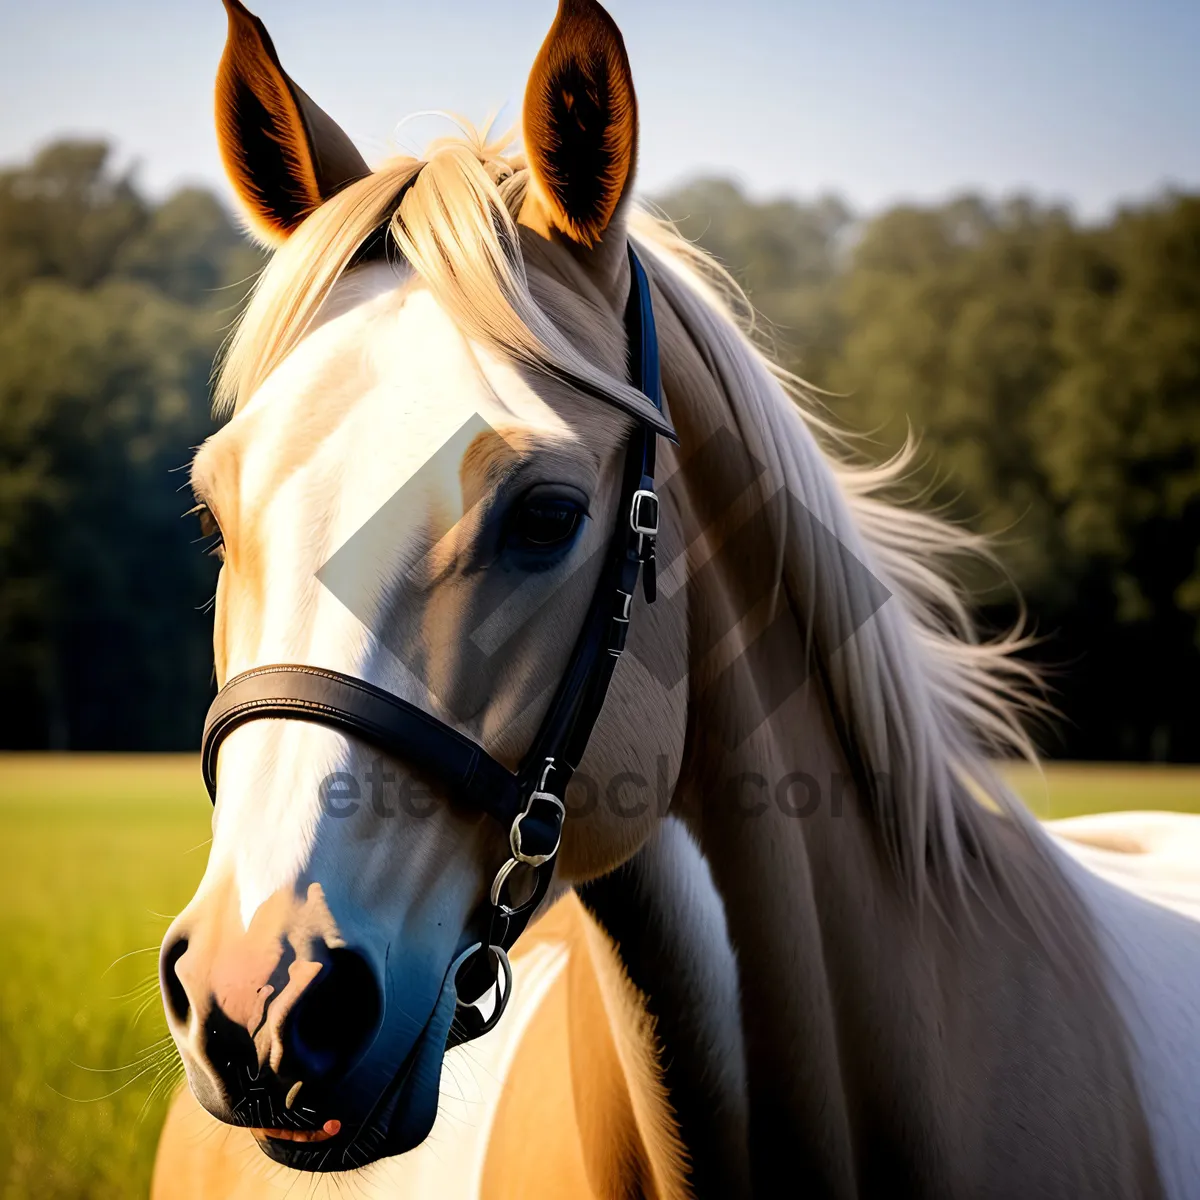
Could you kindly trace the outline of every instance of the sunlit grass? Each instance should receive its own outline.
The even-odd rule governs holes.
[[[1006,772],[1011,784],[1040,819],[1050,820],[1097,812],[1129,810],[1163,810],[1200,812],[1200,768],[1158,765],[1082,764],[1055,764],[1046,767],[1044,774],[1024,766],[1009,768]]]
[[[0,756],[0,1124],[0,1200],[55,1200],[68,1197],[122,1200],[146,1195],[158,1132],[166,1108],[165,1081],[153,1092],[162,1065],[172,1060],[154,978],[157,946],[170,916],[186,902],[203,872],[211,814],[194,756]],[[1027,770],[1012,771],[1013,782],[1042,818],[1119,808],[1173,808],[1200,811],[1200,770],[1066,766],[1049,769],[1044,779]]]
[[[170,917],[188,900],[205,866],[210,812],[193,755],[177,756],[0,756],[0,1122],[0,1196],[5,1200],[145,1196],[166,1098],[151,1091],[172,1057],[155,983],[157,945]]]

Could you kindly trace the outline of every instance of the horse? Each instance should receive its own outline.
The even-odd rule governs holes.
[[[237,0],[225,0],[230,30],[216,85],[220,151],[250,227],[275,249],[222,360],[216,394],[224,423],[196,454],[190,475],[199,517],[222,561],[213,620],[217,683],[288,669],[351,682],[510,771],[524,759],[557,702],[616,539],[635,533],[645,588],[626,591],[622,637],[586,744],[532,900],[539,914],[507,958],[482,925],[522,841],[439,784],[437,773],[319,711],[270,711],[229,730],[212,756],[213,840],[203,880],[162,941],[160,979],[167,1022],[188,1076],[159,1146],[155,1195],[261,1195],[297,1182],[310,1189],[504,1196],[857,1195],[1167,1197],[1200,1196],[1200,1072],[1196,1071],[1200,930],[1188,916],[1124,891],[1033,821],[993,767],[997,756],[1034,754],[1023,723],[1033,683],[1020,634],[981,640],[956,581],[961,558],[987,552],[969,533],[894,498],[912,456],[865,461],[810,392],[758,346],[740,293],[709,258],[632,199],[639,121],[629,59],[617,25],[594,0],[563,0],[531,73],[522,113],[523,153],[471,130],[370,170],[345,134],[284,71],[265,27]],[[490,963],[496,990],[472,1041],[449,1048],[463,961]],[[640,436],[658,447],[654,524],[626,504],[628,451]]]

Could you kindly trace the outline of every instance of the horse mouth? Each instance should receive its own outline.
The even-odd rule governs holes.
[[[326,1125],[339,1125],[336,1133],[330,1133],[325,1129],[306,1131],[279,1129],[253,1129],[252,1132],[260,1149],[272,1161],[295,1170],[312,1172],[345,1171],[366,1165],[383,1154],[369,1155],[355,1148],[360,1139],[365,1140],[366,1126],[350,1131],[335,1121],[329,1121]]]
[[[319,1130],[295,1130],[279,1128],[260,1128],[252,1129],[252,1133],[260,1142],[265,1140],[286,1141],[302,1143],[325,1142],[338,1135],[341,1128],[341,1122],[332,1118]]]
[[[344,1171],[363,1166],[374,1160],[353,1153],[353,1141],[340,1134],[328,1138],[319,1131],[305,1135],[292,1130],[253,1130],[258,1146],[268,1158],[277,1163],[295,1170],[313,1172]]]
[[[361,1168],[381,1158],[394,1156],[415,1148],[428,1134],[436,1114],[441,1055],[437,1054],[437,1070],[430,1088],[429,1080],[420,1078],[414,1068],[420,1059],[429,1056],[432,1029],[427,1026],[389,1084],[375,1102],[367,1116],[353,1126],[334,1119],[329,1120],[318,1130],[300,1130],[276,1128],[252,1130],[259,1147],[269,1159],[293,1169],[314,1172],[346,1171]]]
[[[312,1172],[331,1172],[356,1170],[385,1157],[393,1157],[410,1151],[426,1139],[437,1117],[442,1063],[455,1007],[452,970],[427,1023],[401,1063],[362,1119],[352,1124],[330,1119],[318,1130],[263,1128],[253,1130],[259,1148],[273,1161],[296,1170]]]

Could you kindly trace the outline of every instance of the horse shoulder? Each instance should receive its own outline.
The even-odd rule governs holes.
[[[643,998],[629,981],[612,942],[571,893],[535,929],[550,923],[569,946],[569,960],[562,981],[532,1019],[508,1074],[489,1145],[482,1196],[488,1200],[516,1200],[533,1195],[576,1199],[639,1195],[647,1200],[674,1200],[689,1196],[684,1151],[663,1083],[652,1023]],[[538,1129],[536,1154],[529,1151],[529,1130]]]

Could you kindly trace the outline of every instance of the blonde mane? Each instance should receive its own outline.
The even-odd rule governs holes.
[[[987,553],[979,539],[956,526],[892,502],[885,494],[906,474],[913,446],[882,466],[859,463],[803,383],[778,367],[755,345],[744,319],[750,308],[729,278],[702,250],[684,240],[666,220],[635,211],[628,225],[651,270],[655,287],[694,341],[719,363],[720,384],[750,452],[892,595],[848,640],[835,627],[863,601],[824,541],[778,534],[786,587],[811,624],[811,640],[848,756],[861,761],[869,778],[888,778],[890,786],[867,796],[887,852],[914,897],[925,894],[931,873],[950,881],[954,892],[969,883],[966,845],[990,863],[990,807],[1027,830],[1031,819],[988,764],[996,756],[1035,756],[1020,719],[1034,676],[1015,655],[1025,643],[1018,635],[980,642],[955,578],[955,560]],[[570,379],[578,388],[629,411],[645,411],[647,402],[625,382],[600,370],[560,332],[553,315],[535,302],[522,260],[517,219],[529,178],[523,160],[470,131],[432,146],[425,160],[397,157],[317,208],[278,251],[264,271],[219,369],[215,404],[222,415],[240,408],[303,336],[360,249],[386,226],[395,251],[468,336],[523,364]]]

